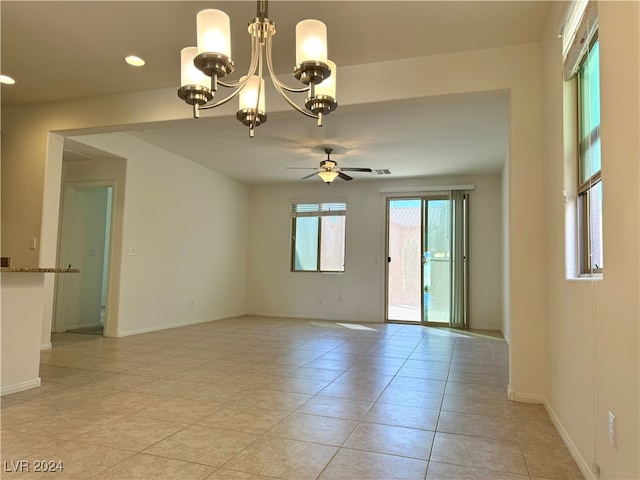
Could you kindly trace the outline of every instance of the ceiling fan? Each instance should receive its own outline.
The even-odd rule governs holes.
[[[360,172],[372,172],[372,168],[344,167],[338,167],[337,162],[330,159],[330,155],[333,151],[333,149],[328,147],[323,150],[327,155],[326,159],[321,161],[319,168],[309,167],[286,167],[290,169],[312,169],[317,171],[301,178],[302,179],[310,178],[316,174],[321,177],[325,183],[330,184],[338,177],[348,182],[354,178],[344,173],[345,171]]]

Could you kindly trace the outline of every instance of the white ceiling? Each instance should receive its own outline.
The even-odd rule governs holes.
[[[130,132],[136,137],[249,183],[296,180],[306,172],[284,168],[288,166],[316,166],[325,156],[320,146],[334,146],[338,165],[391,169],[392,176],[379,177],[364,173],[353,174],[361,179],[499,172],[508,147],[508,97],[506,91],[433,98],[410,102],[391,102],[342,107],[327,118],[323,129],[293,111],[271,113],[266,124],[256,130],[256,138],[249,140],[246,128],[227,116],[177,122],[158,129]],[[247,68],[249,39],[245,25],[256,14],[254,1],[212,2],[172,1],[116,2],[1,1],[1,72],[16,78],[16,85],[2,86],[2,105],[33,103],[178,86],[179,80],[179,50],[195,43],[195,13],[204,8],[221,8],[231,17],[233,55],[239,72]],[[275,72],[291,72],[294,63],[294,24],[305,18],[316,18],[328,24],[329,56],[339,67],[398,59],[535,42],[540,39],[548,8],[547,2],[505,1],[485,2],[431,1],[270,1],[269,14],[279,27],[274,41]],[[122,60],[126,54],[138,54],[148,61],[141,70],[126,65]],[[411,72],[399,72],[395,77]]]

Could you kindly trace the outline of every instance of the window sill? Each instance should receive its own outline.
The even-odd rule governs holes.
[[[601,273],[597,273],[595,274],[582,274],[576,277],[567,277],[566,280],[569,281],[576,281],[580,282],[591,281],[602,281],[603,279],[603,274]]]
[[[334,271],[336,272],[330,271],[316,271],[292,270],[291,273],[317,274],[334,275],[343,275],[347,272],[343,271]]]

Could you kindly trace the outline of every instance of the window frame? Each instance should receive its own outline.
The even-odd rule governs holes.
[[[584,108],[582,100],[582,77],[585,65],[594,47],[599,41],[598,29],[596,29],[590,39],[584,55],[579,64],[576,75],[577,86],[576,90],[577,122],[577,206],[578,251],[579,271],[581,275],[603,274],[603,266],[597,266],[592,264],[591,248],[593,227],[591,221],[591,197],[593,189],[598,186],[602,187],[602,166],[588,178],[583,181],[581,180],[584,176],[584,156],[589,148],[583,147],[583,138],[587,138],[583,133],[583,120],[582,115]],[[597,127],[597,138],[600,139],[600,123]],[[602,210],[599,217],[602,222]],[[601,63],[598,59],[598,68]],[[591,131],[587,136],[592,136]],[[590,146],[596,142],[590,142]],[[600,95],[598,91],[598,96],[600,101]],[[604,260],[602,251],[601,255]]]
[[[343,201],[314,202],[312,201],[305,202],[292,202],[291,231],[290,258],[290,272],[295,273],[313,273],[336,274],[344,274],[346,271],[346,227],[347,203]],[[343,243],[342,260],[343,258],[342,270],[321,270],[323,227],[322,217],[343,217]],[[297,222],[297,218],[316,218],[318,223],[317,229],[316,262],[316,269],[313,270],[309,269],[296,269],[296,244]],[[317,213],[313,212],[309,212],[305,214],[296,214],[296,207],[299,205],[318,205]],[[341,205],[344,207],[339,210],[322,210],[322,205]],[[332,216],[331,212],[336,212]]]

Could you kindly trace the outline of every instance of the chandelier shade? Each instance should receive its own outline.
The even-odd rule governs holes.
[[[335,63],[330,60],[325,61],[329,66],[331,70],[331,75],[315,87],[316,96],[327,96],[336,99],[337,69]]]
[[[231,58],[230,25],[230,20],[227,14],[219,10],[211,9],[207,9],[199,12],[196,17],[198,54],[210,52],[224,55]]]
[[[265,84],[264,80],[256,75],[252,75],[247,81],[246,77],[242,77],[240,81],[246,81],[246,87],[240,91],[239,98],[239,109],[236,115],[237,119],[242,122],[245,126],[250,126],[254,124],[258,126],[265,122],[267,118],[265,106],[265,91],[264,93]]]
[[[249,80],[246,86],[239,95],[239,110],[255,108],[257,104],[259,111],[265,112],[265,96],[264,92],[265,84],[265,80],[260,78],[254,74]],[[245,81],[245,77],[241,77],[241,81]]]
[[[181,51],[181,85],[177,95],[193,108],[193,117],[198,119],[200,110],[218,107],[237,97],[239,102],[236,118],[249,128],[250,137],[254,137],[254,128],[266,122],[264,74],[266,70],[276,91],[296,111],[317,120],[318,126],[323,126],[323,117],[337,108],[336,93],[336,65],[327,58],[327,28],[323,22],[311,19],[298,22],[296,26],[296,60],[293,76],[304,85],[294,88],[279,80],[273,69],[272,52],[273,37],[276,32],[275,23],[267,17],[268,1],[257,0],[257,16],[248,25],[251,44],[251,54],[247,73],[236,82],[221,80],[235,70],[235,64],[231,57],[230,19],[223,11],[212,9],[201,10],[196,16],[197,38],[197,47],[187,47]],[[219,86],[229,89],[231,93],[222,99],[214,101]],[[307,95],[302,107],[289,97],[290,93]]]
[[[327,33],[325,24],[317,20],[303,20],[296,25],[296,64],[300,65],[306,62],[315,62],[313,61],[327,63]]]
[[[199,85],[204,87],[208,85],[210,82],[207,76],[194,65],[193,60],[197,54],[197,47],[187,47],[181,50],[181,87],[192,85]]]

